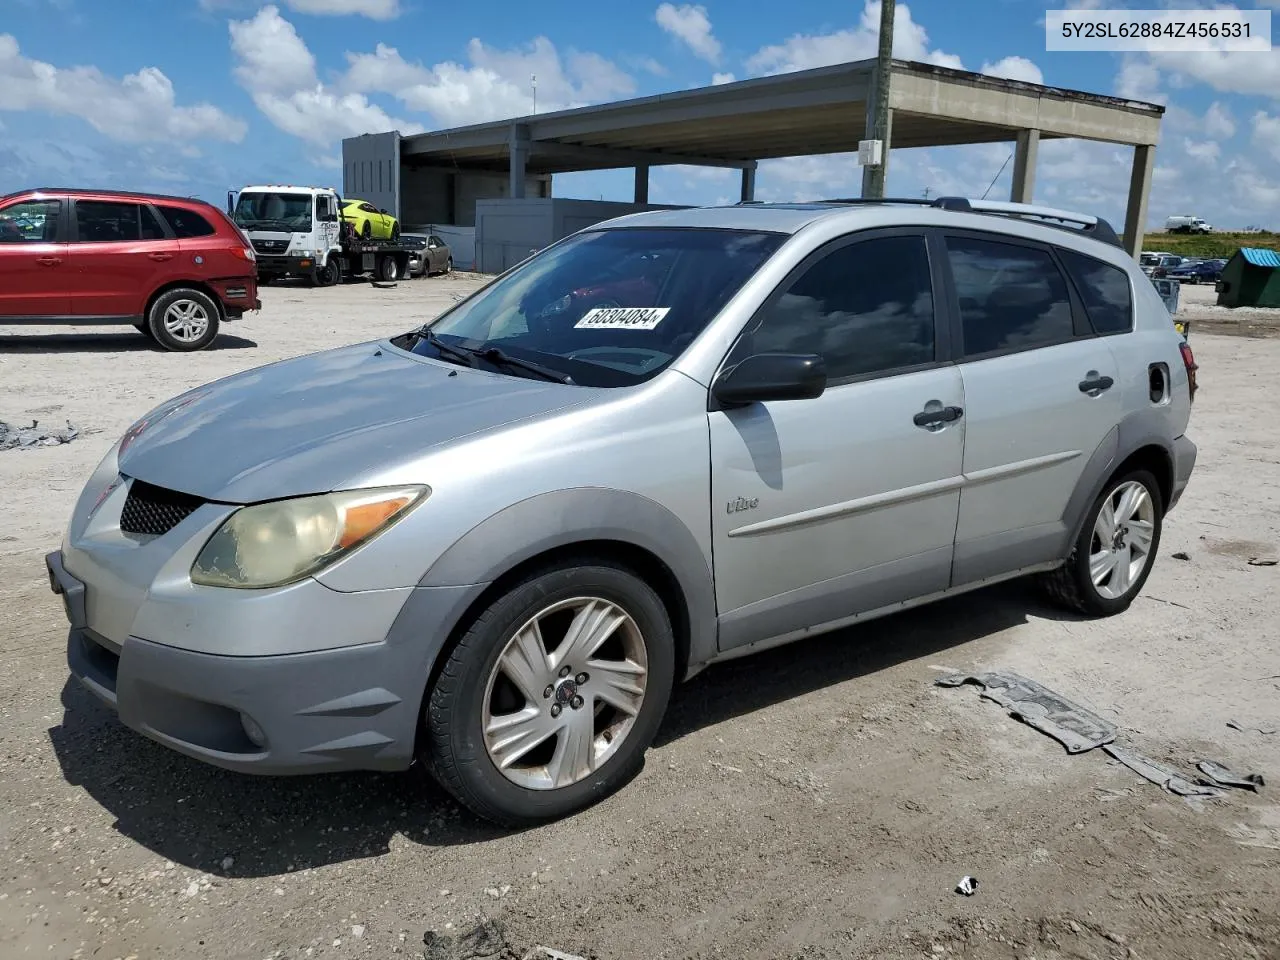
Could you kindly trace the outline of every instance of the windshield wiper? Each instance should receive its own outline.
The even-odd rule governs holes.
[[[469,367],[475,367],[472,358],[474,352],[464,348],[452,346],[444,341],[430,329],[424,326],[414,331],[412,335],[416,338],[424,340],[436,349],[443,356],[452,358],[456,362]]]
[[[534,362],[509,355],[496,346],[490,346],[477,349],[473,351],[475,355],[496,364],[525,370],[548,380],[568,385],[575,384],[571,376]]]

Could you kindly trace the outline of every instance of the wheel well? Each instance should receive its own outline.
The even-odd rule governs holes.
[[[218,320],[226,320],[225,311],[217,292],[203,282],[191,280],[182,280],[166,283],[154,291],[146,303],[143,313],[143,322],[149,321],[150,312],[157,299],[165,293],[177,289],[194,289],[206,294],[213,302],[218,312]]]
[[[1171,456],[1163,447],[1153,444],[1138,449],[1127,457],[1112,474],[1113,479],[1135,469],[1145,469],[1155,477],[1161,494],[1162,509],[1167,510],[1173,490],[1173,464]]]
[[[676,646],[676,678],[683,677],[689,660],[690,624],[686,599],[677,579],[668,566],[648,550],[626,542],[610,540],[590,540],[577,542],[550,549],[526,559],[501,575],[472,602],[455,624],[432,665],[423,699],[424,711],[433,687],[452,649],[479,614],[513,585],[536,569],[575,559],[610,559],[629,569],[656,591],[667,611],[671,624]]]

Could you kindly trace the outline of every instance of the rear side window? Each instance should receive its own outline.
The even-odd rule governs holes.
[[[58,240],[58,226],[62,201],[41,199],[17,203],[0,210],[0,243],[29,243],[52,242]]]
[[[190,210],[169,206],[161,206],[160,210],[172,228],[177,238],[186,239],[214,235],[216,231],[214,226],[200,214]]]
[[[135,242],[140,240],[140,205],[135,203],[107,201],[77,200],[75,207],[79,242]]]
[[[816,354],[824,358],[829,378],[834,381],[925,364],[934,361],[934,309],[929,262],[924,238],[906,236],[871,239],[842,246],[813,263],[768,306],[735,354],[773,352]]]
[[[1070,250],[1058,250],[1059,254],[1079,293],[1094,331],[1099,334],[1123,333],[1132,330],[1132,293],[1128,275],[1125,271],[1115,266]]]
[[[946,241],[962,322],[964,355],[971,356],[1006,350],[1025,349],[1069,341],[1074,334],[1071,304],[1066,280],[1047,251],[1034,248],[982,239],[949,237]]]

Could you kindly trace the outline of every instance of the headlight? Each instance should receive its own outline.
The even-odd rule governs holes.
[[[346,491],[264,503],[241,508],[226,519],[202,549],[191,569],[191,581],[201,585],[241,588],[262,588],[280,586],[301,580],[387,529],[431,493],[426,485]]]

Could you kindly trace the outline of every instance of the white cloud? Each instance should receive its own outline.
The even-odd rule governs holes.
[[[1235,135],[1236,129],[1234,118],[1228,108],[1216,100],[1207,110],[1204,119],[1204,132],[1211,137],[1222,139],[1228,139]],[[1280,0],[1275,1],[1280,5]]]
[[[545,112],[627,96],[635,92],[635,81],[615,64],[598,54],[569,50],[563,61],[552,42],[540,36],[522,50],[499,50],[473,38],[467,46],[469,66],[450,61],[429,67],[406,61],[396,49],[379,43],[373,53],[347,54],[348,69],[340,84],[344,90],[361,93],[381,92],[393,95],[409,109],[429,113],[438,124],[448,126],[526,115],[533,111],[530,77],[536,75],[538,111]]]
[[[1216,164],[1222,154],[1219,144],[1215,141],[1199,141],[1188,138],[1183,138],[1183,149],[1187,156],[1198,163]]]
[[[250,20],[229,22],[231,46],[237,62],[234,71],[237,80],[251,95],[257,108],[278,128],[316,145],[327,146],[339,139],[360,134],[398,129],[405,133],[421,131],[421,125],[395,119],[360,93],[337,91],[319,81],[314,57],[291,24],[280,15],[277,7],[269,4]]]
[[[700,5],[684,4],[677,6],[669,2],[664,2],[655,11],[655,20],[662,29],[687,45],[696,56],[714,65],[719,63],[722,53],[721,43],[714,35],[706,8]]]
[[[670,74],[667,67],[653,57],[643,57],[634,63],[638,68],[656,76],[664,77]]]
[[[716,72],[712,78],[712,85],[719,85],[734,82],[736,78],[734,73],[730,72]]]
[[[1264,111],[1257,111],[1252,117],[1252,142],[1255,147],[1268,153],[1273,161],[1280,161],[1280,116],[1272,116]]]
[[[400,15],[399,0],[285,0],[286,5],[292,10],[299,13],[330,16],[359,15],[378,20],[387,20],[394,19]]]
[[[1133,56],[1125,56],[1122,60],[1122,66],[1115,83],[1118,95],[1128,99],[1159,103],[1163,103],[1166,99],[1160,91],[1161,74],[1158,68],[1148,60]]]
[[[1020,56],[1010,55],[994,63],[984,63],[980,72],[987,75],[1036,84],[1043,84],[1044,80],[1042,72],[1038,66],[1030,60]]]
[[[878,47],[880,5],[878,0],[867,0],[857,27],[826,34],[796,34],[783,42],[761,48],[745,62],[751,73],[771,75],[876,57]],[[893,54],[897,58],[919,61],[956,69],[964,69],[960,57],[930,47],[928,34],[922,25],[914,23],[909,5],[899,3],[895,8]]]
[[[172,140],[216,140],[239,143],[248,131],[245,122],[206,102],[179,107],[171,80],[156,67],[145,67],[120,79],[107,76],[94,66],[59,67],[23,56],[14,36],[0,33],[0,111],[21,111],[38,110],[79,117],[111,139],[133,142]]]

